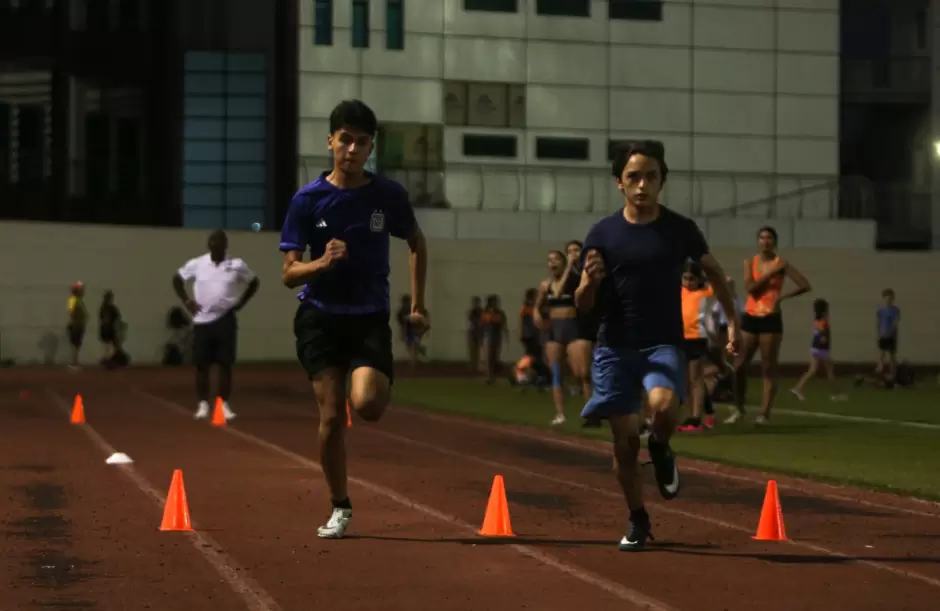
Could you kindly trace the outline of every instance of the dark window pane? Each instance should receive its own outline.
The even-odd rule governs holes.
[[[353,0],[352,11],[353,11],[352,38],[352,47],[357,48],[369,48],[369,7],[368,0]]]
[[[330,46],[333,42],[333,4],[332,0],[315,0],[315,12],[314,17],[315,21],[314,36],[314,45]]]
[[[588,17],[590,16],[590,6],[591,0],[537,0],[536,11],[538,15]]]
[[[472,134],[465,134],[463,138],[463,152],[464,156],[504,157],[513,158],[517,156],[517,138],[513,136]]]
[[[107,116],[95,113],[86,116],[85,123],[85,148],[86,190],[87,196],[102,196],[110,193],[110,165],[111,161],[110,148],[110,122]]]
[[[609,19],[635,20],[652,21],[662,21],[662,0],[608,0],[609,4]]]
[[[387,21],[386,28],[386,45],[387,49],[400,50],[404,49],[404,14],[403,0],[388,0],[386,12]]]
[[[518,0],[464,0],[464,11],[506,12],[511,13],[518,12]]]
[[[117,192],[123,196],[131,196],[139,192],[141,181],[141,153],[140,128],[138,121],[132,118],[119,119],[117,130],[117,158],[118,162],[117,185]]]
[[[12,141],[11,125],[12,117],[12,107],[8,104],[0,103],[0,185],[10,184],[10,172],[11,154],[10,145]]]
[[[29,185],[39,185],[43,182],[46,147],[45,120],[45,109],[38,105],[24,105],[19,107],[18,122],[18,157],[19,183]]]
[[[585,139],[565,138],[557,138],[543,137],[536,140],[536,158],[546,160],[589,160],[589,140]]]

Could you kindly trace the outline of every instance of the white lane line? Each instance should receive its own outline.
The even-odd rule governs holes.
[[[514,437],[587,452],[606,457],[611,455],[610,447],[599,447],[603,442],[586,439],[577,441],[545,433],[529,432],[520,429],[521,425],[508,424],[505,428],[488,422],[482,422],[463,416],[442,415],[417,408],[395,406],[395,412],[456,426],[477,428],[507,437]],[[936,508],[939,512],[931,512],[870,501],[834,493],[821,491],[825,489],[839,489],[839,487],[821,482],[807,482],[806,486],[778,483],[780,489],[793,491],[802,494],[839,502],[859,505],[887,512],[901,513],[925,518],[940,519],[940,504],[930,501],[908,497],[902,497],[905,501],[914,502],[932,508]],[[699,467],[685,463],[682,471],[713,477],[753,484],[762,487],[766,485],[766,478],[724,472],[717,469]]]
[[[890,425],[910,428],[930,430],[940,430],[940,425],[932,423],[927,423],[886,419],[871,417],[854,416],[821,412],[817,412],[806,410],[799,410],[775,408],[772,412],[780,414],[797,417],[803,417],[868,424]]]
[[[580,581],[631,604],[644,611],[679,611],[676,608],[589,571],[567,563],[527,545],[509,544],[506,547]],[[390,489],[361,478],[349,476],[350,482],[376,495],[385,497],[409,509],[475,534],[478,528],[458,518],[439,511],[431,507],[407,498]],[[319,471],[321,467],[318,462],[231,426],[218,428],[223,432],[279,455],[299,465]],[[191,412],[174,402],[159,396],[134,388],[135,392],[164,408],[191,419]]]
[[[234,561],[213,538],[198,531],[197,523],[193,521],[194,532],[185,533],[191,544],[219,574],[237,596],[241,598],[249,611],[281,611],[282,607],[264,589],[248,576],[246,570]],[[159,509],[165,505],[166,496],[160,492],[131,465],[117,465],[116,467],[133,482],[140,491],[156,502]],[[80,425],[74,425],[86,435],[107,457],[116,452],[115,448],[88,423]],[[66,415],[71,411],[66,400],[52,390],[44,389],[59,411]]]
[[[505,472],[514,472],[529,478],[534,478],[571,488],[575,488],[621,500],[623,495],[616,492],[553,476],[512,465],[452,450],[433,444],[370,427],[361,429],[368,433],[397,441],[403,444],[426,449],[451,457],[484,465]],[[822,546],[796,540],[785,542],[796,547],[842,559],[901,577],[921,582],[940,589],[940,581],[917,572],[897,568],[880,562],[868,560],[826,548]],[[688,511],[678,509],[661,503],[648,502],[660,511],[680,516],[690,520],[753,535],[753,530],[733,523]],[[279,402],[271,402],[278,408],[296,415],[307,416],[314,420],[314,415],[299,408]]]

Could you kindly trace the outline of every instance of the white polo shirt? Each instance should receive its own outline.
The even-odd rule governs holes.
[[[255,278],[255,274],[251,271],[243,260],[238,258],[228,258],[217,264],[212,261],[210,253],[190,260],[178,270],[179,276],[185,281],[193,280],[193,298],[200,307],[200,311],[193,317],[193,324],[207,324],[219,319],[233,309],[240,300],[248,284]]]

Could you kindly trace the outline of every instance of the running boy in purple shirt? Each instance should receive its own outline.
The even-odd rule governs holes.
[[[282,280],[287,287],[303,286],[294,322],[297,355],[312,383],[319,410],[319,439],[320,459],[332,502],[332,513],[327,523],[317,529],[320,538],[342,538],[353,513],[347,490],[345,443],[347,377],[351,378],[348,405],[367,421],[379,421],[389,401],[393,375],[392,332],[390,325],[389,266],[390,235],[409,243],[412,294],[409,319],[418,337],[428,329],[424,300],[427,259],[426,241],[416,221],[407,193],[398,183],[365,171],[364,165],[372,150],[378,122],[373,111],[360,100],[343,101],[331,112],[328,144],[334,158],[333,171],[323,173],[293,197],[283,225],[279,249],[284,253]],[[302,260],[309,248],[310,261]]]
[[[689,260],[700,264],[725,312],[729,312],[729,351],[735,352],[739,341],[738,313],[723,269],[710,253],[704,236],[693,221],[657,203],[668,173],[662,143],[655,141],[626,142],[617,150],[611,171],[624,198],[624,208],[594,224],[583,243],[584,262],[580,285],[575,293],[576,306],[583,312],[599,306],[600,326],[592,366],[593,394],[581,412],[586,421],[610,420],[616,472],[630,511],[629,529],[620,542],[621,551],[641,550],[651,535],[651,521],[645,509],[638,460],[641,427],[647,403],[654,417],[648,447],[660,493],[667,501],[679,493],[679,473],[668,441],[676,427],[676,412],[684,391],[686,370],[680,281],[685,263]]]

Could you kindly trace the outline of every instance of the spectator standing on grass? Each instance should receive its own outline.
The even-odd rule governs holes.
[[[895,292],[889,288],[882,291],[883,304],[876,312],[879,357],[875,374],[887,380],[893,380],[897,369],[897,354],[898,332],[900,317],[900,310],[895,304]]]
[[[810,363],[808,369],[790,391],[801,401],[806,400],[803,391],[805,386],[820,370],[824,371],[830,385],[835,385],[836,379],[834,371],[834,366],[831,356],[832,339],[829,312],[829,303],[824,299],[816,299],[813,304],[814,313],[813,330],[810,352]],[[830,397],[834,402],[846,399],[843,393],[835,393]]]
[[[242,309],[259,289],[260,281],[242,259],[227,257],[228,240],[224,230],[215,230],[210,234],[208,242],[209,252],[186,262],[173,278],[173,289],[193,318],[193,361],[196,371],[196,386],[198,405],[194,418],[205,419],[210,415],[210,371],[212,364],[218,367],[218,396],[223,400],[223,412],[227,420],[236,417],[229,404],[232,388],[232,368],[236,360],[237,330],[236,313]],[[192,282],[192,297],[186,291],[186,282]]]
[[[104,355],[102,359],[102,364],[109,365],[121,347],[121,313],[115,303],[113,292],[109,290],[104,293],[98,313],[99,338],[104,350]]]

